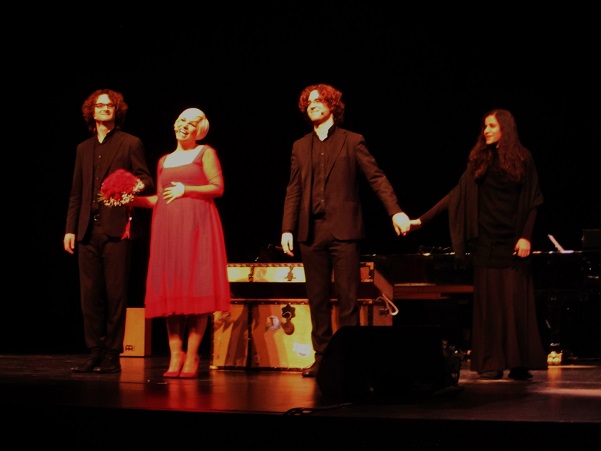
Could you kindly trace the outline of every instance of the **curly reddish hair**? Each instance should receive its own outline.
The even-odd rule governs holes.
[[[114,114],[115,122],[115,128],[120,129],[124,122],[127,114],[128,106],[124,99],[123,95],[119,92],[109,89],[99,89],[90,94],[82,104],[82,111],[83,117],[87,125],[88,129],[92,134],[96,134],[96,122],[94,118],[95,108],[94,106],[97,102],[98,97],[104,94],[108,95],[110,100],[115,106]]]
[[[311,85],[304,88],[300,95],[298,103],[299,110],[309,119],[307,114],[307,110],[309,103],[308,99],[311,92],[317,90],[322,101],[328,105],[332,112],[335,124],[339,125],[343,123],[344,117],[345,106],[342,100],[342,92],[327,84],[314,84],[316,85]]]

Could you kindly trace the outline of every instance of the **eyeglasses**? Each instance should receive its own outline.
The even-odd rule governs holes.
[[[103,109],[107,108],[110,109],[114,109],[115,107],[115,105],[111,103],[107,104],[103,103],[98,103],[93,106],[98,109]]]

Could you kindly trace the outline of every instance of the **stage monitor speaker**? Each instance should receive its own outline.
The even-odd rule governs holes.
[[[315,380],[322,394],[341,401],[389,403],[401,402],[429,395],[442,388],[447,384],[447,364],[443,352],[443,343],[439,326],[421,325],[417,326],[346,326],[339,328],[333,336],[325,351]]]

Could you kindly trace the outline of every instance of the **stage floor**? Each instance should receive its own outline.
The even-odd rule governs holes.
[[[371,402],[351,402],[332,399],[322,394],[315,378],[302,378],[299,372],[263,369],[239,370],[211,369],[207,359],[202,359],[203,367],[197,380],[163,379],[162,374],[168,365],[168,356],[122,357],[122,373],[108,375],[71,373],[70,368],[85,355],[0,355],[0,395],[3,417],[3,437],[8,444],[19,439],[17,450],[34,444],[55,445],[63,449],[124,449],[138,445],[166,449],[190,449],[212,445],[276,447],[286,449],[327,449],[345,447],[352,449],[383,449],[393,446],[403,449],[500,449],[508,446],[558,449],[566,445],[577,449],[596,449],[601,441],[601,362],[595,359],[578,361],[533,372],[533,380],[526,381],[499,380],[485,381],[469,370],[469,361],[463,360],[458,385],[412,399]]]

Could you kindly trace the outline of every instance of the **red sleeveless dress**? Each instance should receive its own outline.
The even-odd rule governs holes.
[[[202,157],[208,146],[203,147],[192,163],[176,167],[163,167],[166,156],[162,156],[158,164],[157,187],[158,201],[153,209],[145,300],[145,316],[149,318],[181,314],[203,314],[230,310],[230,289],[227,273],[227,258],[224,237],[219,212],[213,199],[208,200],[185,197],[177,198],[168,205],[162,197],[163,187],[171,186],[172,181],[181,182],[185,185],[201,185],[209,183],[204,172]]]

